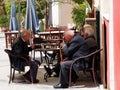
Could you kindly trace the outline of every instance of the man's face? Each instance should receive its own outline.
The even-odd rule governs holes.
[[[29,41],[30,37],[30,34],[27,34],[24,39],[25,39],[26,42]]]
[[[64,33],[64,37],[67,43],[69,43],[73,37],[74,36],[74,32],[72,31],[67,31]]]
[[[72,38],[72,37],[68,35],[64,35],[64,36],[66,43],[69,43]]]

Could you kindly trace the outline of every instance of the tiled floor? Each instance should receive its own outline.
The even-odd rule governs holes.
[[[5,44],[4,33],[1,33],[0,31],[0,90],[48,90],[46,89],[54,90],[53,85],[57,83],[57,79],[59,79],[54,77],[48,78],[48,82],[45,82],[44,78],[43,80],[43,75],[45,71],[44,70],[42,66],[40,67],[38,73],[38,77],[37,77],[40,81],[40,83],[36,84],[29,84],[23,83],[19,83],[19,80],[23,80],[20,78],[22,77],[17,74],[17,79],[15,79],[15,82],[10,84],[8,84],[9,76],[9,66],[8,57],[6,53],[4,52],[5,46]],[[84,81],[78,86],[74,86],[64,90],[89,90],[87,89],[92,90],[105,90],[101,87],[103,86],[101,85],[98,87],[93,86],[95,85],[91,85],[91,82],[85,81]],[[88,84],[83,84],[86,83]]]

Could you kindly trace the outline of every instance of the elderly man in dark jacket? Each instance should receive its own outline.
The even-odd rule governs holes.
[[[55,88],[68,88],[69,76],[69,72],[70,66],[74,59],[76,59],[78,57],[85,55],[87,55],[89,52],[87,45],[84,39],[84,38],[79,35],[74,33],[74,31],[70,30],[68,30],[64,32],[64,36],[66,43],[62,42],[64,43],[61,43],[63,54],[64,55],[68,57],[67,60],[62,62],[61,64],[61,68],[59,76],[58,84],[53,87]],[[80,65],[82,68],[82,60],[81,62],[74,64],[73,68],[74,72],[78,73],[77,72]]]
[[[88,24],[85,24],[83,28],[84,30],[84,37],[88,46],[89,50],[90,54],[91,53],[97,50],[98,48],[97,42],[94,35],[95,35],[94,31],[95,32],[92,26]],[[97,71],[96,75],[97,73],[96,78],[99,84],[100,82],[101,84],[101,78],[100,74],[101,76],[100,71],[100,60],[98,57],[95,63],[95,68]],[[92,60],[93,57],[90,57],[90,58],[87,63],[88,63],[88,67],[92,67],[92,62],[93,58]]]
[[[84,32],[84,37],[88,46],[90,52],[94,52],[98,47],[97,42],[95,38],[95,33],[93,32],[95,32],[92,26],[88,24],[86,24],[83,26]]]
[[[30,37],[30,31],[28,30],[21,30],[21,32],[20,37],[19,37],[13,42],[12,49],[12,53],[16,54],[14,55],[19,55],[27,59],[29,61],[19,60],[14,60],[13,64],[14,62],[14,67],[19,70],[24,71],[25,66],[28,66],[28,63],[32,64],[31,65],[30,69],[25,75],[23,75],[25,80],[28,82],[28,81],[31,82],[32,81],[30,75],[30,70],[32,72],[33,83],[37,83],[40,81],[36,79],[38,67],[38,63],[34,61],[32,61],[30,56],[29,55],[29,51],[33,51],[32,50],[34,47],[34,45],[32,45],[29,47],[28,48],[28,44]]]

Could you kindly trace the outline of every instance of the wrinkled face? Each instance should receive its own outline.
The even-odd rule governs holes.
[[[87,35],[89,34],[85,33],[83,34],[84,38],[87,38],[89,36]]]
[[[74,35],[74,32],[70,30],[69,30],[64,33],[64,37],[67,43],[70,42]]]
[[[29,41],[30,37],[30,34],[27,34],[24,39],[26,40],[24,41]]]
[[[22,33],[22,37],[26,43],[27,42],[28,42],[30,38],[30,32],[27,30],[23,30]]]
[[[64,37],[66,42],[70,42],[71,38],[70,36],[65,34]]]

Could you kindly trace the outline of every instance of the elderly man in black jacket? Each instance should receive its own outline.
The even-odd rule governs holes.
[[[33,83],[37,83],[40,81],[36,79],[38,67],[38,63],[34,61],[30,60],[32,59],[29,55],[29,51],[33,51],[31,50],[34,49],[34,45],[32,45],[29,47],[28,48],[28,44],[30,37],[30,31],[28,30],[21,30],[21,34],[20,35],[13,43],[12,47],[12,51],[15,55],[19,55],[27,59],[28,61],[27,62],[23,60],[14,60],[14,67],[22,71],[24,71],[25,66],[28,66],[28,63],[32,64],[31,65],[30,69],[25,75],[23,75],[25,80],[28,82],[28,81],[31,82],[32,82],[30,75],[30,70],[32,72]]]
[[[74,59],[75,59],[80,56],[87,55],[89,52],[87,45],[84,39],[84,38],[79,35],[74,33],[74,31],[70,30],[68,30],[64,32],[64,36],[65,40],[66,43],[62,42],[64,43],[61,43],[63,54],[64,55],[68,57],[67,60],[62,62],[61,64],[61,68],[59,76],[58,84],[53,87],[55,88],[68,88],[69,76],[69,72],[70,66]],[[82,60],[81,62],[74,64],[73,68],[74,72],[78,73],[77,72],[79,67],[82,67]]]
[[[97,40],[96,42],[95,36],[95,32],[92,26],[88,24],[86,24],[83,26],[84,32],[84,37],[88,46],[90,52],[94,52],[97,48],[98,50]]]
[[[95,32],[92,26],[88,24],[85,24],[83,28],[84,30],[84,37],[88,46],[89,50],[90,54],[91,53],[97,50],[98,48],[97,42],[95,38]],[[96,78],[99,84],[100,82],[101,84],[101,78],[100,74],[101,76],[100,71],[100,59],[98,59],[97,61],[96,59],[95,65],[95,69],[98,70],[96,74],[97,74],[96,77]],[[86,63],[88,63],[88,67],[91,67],[92,65],[92,59],[90,59],[94,57],[90,57],[89,61]],[[98,71],[99,71],[99,72],[98,73]]]

